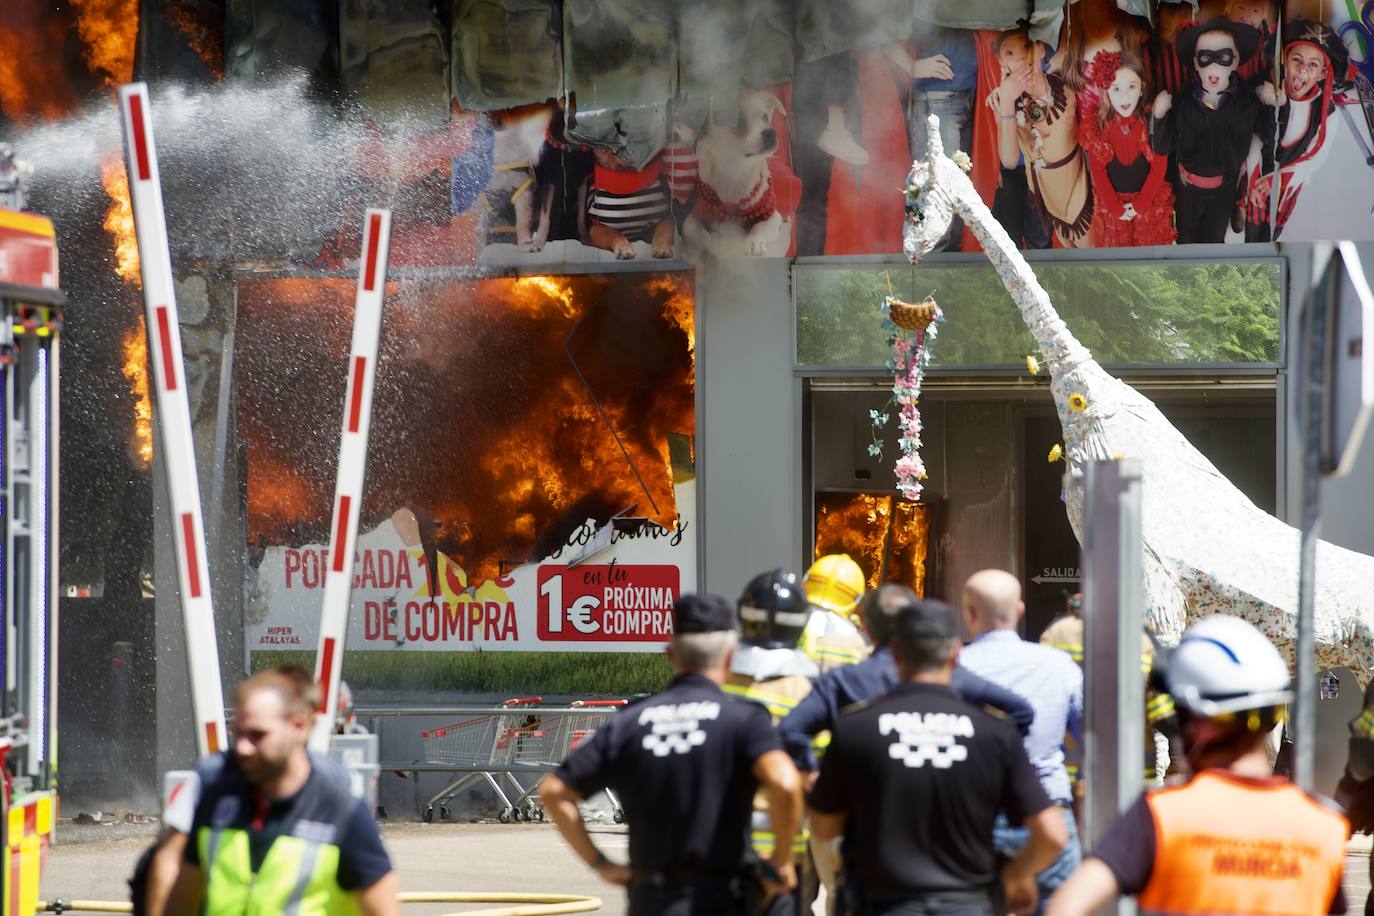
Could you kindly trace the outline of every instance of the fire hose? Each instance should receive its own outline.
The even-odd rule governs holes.
[[[480,916],[547,916],[595,911],[601,909],[602,901],[597,897],[563,894],[500,892],[427,892],[402,892],[397,896],[402,904],[464,903],[481,904],[502,903],[515,905],[492,909],[468,910],[451,913],[444,916],[463,916],[480,913]],[[94,912],[99,913],[133,913],[132,904],[124,901],[92,900],[63,900],[59,898],[51,901],[37,901],[36,913]]]

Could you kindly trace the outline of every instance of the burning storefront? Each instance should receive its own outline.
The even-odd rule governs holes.
[[[1032,637],[1078,585],[1078,548],[1064,518],[1059,465],[1047,460],[1059,438],[1044,380],[1023,368],[1033,343],[971,237],[959,231],[918,269],[900,259],[900,184],[922,141],[918,126],[939,91],[967,109],[956,143],[971,155],[971,180],[1030,257],[1068,322],[1106,367],[1137,382],[1256,503],[1286,514],[1288,362],[1282,330],[1316,213],[1336,212],[1345,235],[1366,235],[1370,183],[1362,181],[1360,68],[1322,40],[1328,68],[1301,109],[1314,119],[1286,184],[1284,243],[1250,241],[1244,224],[1210,246],[1155,245],[1090,252],[1095,213],[1048,212],[1023,170],[1000,167],[997,113],[985,103],[1004,77],[992,48],[998,34],[858,0],[828,5],[864,15],[793,16],[787,3],[712,4],[712,15],[683,15],[692,5],[548,0],[367,4],[108,0],[20,3],[0,9],[0,122],[39,166],[34,192],[66,236],[73,312],[63,432],[82,444],[64,452],[71,526],[64,583],[103,604],[63,616],[91,621],[90,638],[156,648],[164,719],[174,705],[181,661],[151,482],[157,471],[131,236],[108,87],[133,75],[152,82],[226,670],[311,655],[328,525],[358,212],[367,204],[393,208],[396,227],[345,675],[370,698],[388,691],[630,693],[654,687],[667,673],[657,649],[666,595],[696,586],[731,595],[763,568],[803,569],[815,555],[840,548],[857,556],[871,582],[901,580],[927,595],[956,599],[963,576],[984,565],[1013,569],[1024,579]],[[921,400],[928,481],[919,503],[898,495],[893,442],[873,455],[872,414],[889,413],[891,347],[878,305],[892,288],[915,301],[932,291],[947,313]],[[1036,29],[1046,71],[1092,104],[1090,58],[1103,51],[1142,60],[1151,90],[1181,87],[1174,10],[1153,25],[1106,0],[1081,0]],[[1344,14],[1289,1],[1252,26],[1277,39],[1291,21],[1341,28]],[[1061,197],[1119,206],[1131,191],[1104,187],[1086,166]],[[93,621],[143,619],[156,592],[162,644]],[[958,65],[945,90],[929,62],[939,54]],[[1245,180],[1268,181],[1261,149]],[[1220,0],[1202,0],[1201,16],[1226,12]]]

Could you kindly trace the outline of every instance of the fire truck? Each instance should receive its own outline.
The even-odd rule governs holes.
[[[56,818],[58,558],[58,445],[59,345],[64,297],[58,286],[58,253],[52,220],[25,210],[24,181],[27,169],[5,144],[0,144],[0,382],[3,386],[3,422],[0,426],[0,588],[4,610],[0,620],[0,756],[5,780],[0,799],[0,845],[4,857],[0,873],[0,916],[35,912],[43,852],[50,843]]]

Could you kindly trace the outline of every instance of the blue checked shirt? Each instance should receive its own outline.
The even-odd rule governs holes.
[[[994,630],[982,635],[964,648],[958,658],[959,664],[989,681],[1024,697],[1035,710],[1035,717],[1024,743],[1025,750],[1047,794],[1056,804],[1070,805],[1072,797],[1063,750],[1064,737],[1067,732],[1081,742],[1083,710],[1083,677],[1080,667],[1063,651],[1023,640],[1014,630]]]

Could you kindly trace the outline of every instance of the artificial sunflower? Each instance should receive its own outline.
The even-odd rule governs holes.
[[[1038,361],[1034,355],[1027,355],[1025,361],[1029,372],[1033,375],[1038,375],[1040,368]]]
[[[1063,450],[1061,445],[1057,443],[1050,448],[1047,458],[1047,463],[1053,463],[1063,459]]]
[[[1069,395],[1068,400],[1068,404],[1071,410],[1078,413],[1084,412],[1087,408],[1088,402],[1085,396],[1076,392]]]

